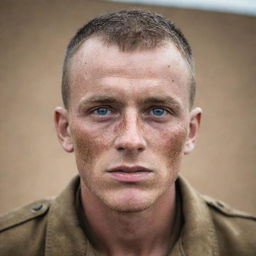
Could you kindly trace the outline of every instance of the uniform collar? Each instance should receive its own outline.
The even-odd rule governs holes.
[[[211,214],[205,202],[202,198],[183,177],[179,177],[177,181],[177,186],[179,186],[180,191],[182,199],[182,210],[184,221],[184,223],[179,240],[177,242],[173,251],[169,256],[176,256],[180,255],[185,256],[196,256],[200,255],[209,256],[219,256],[217,238],[215,231],[214,225],[212,219]]]
[[[94,255],[82,229],[79,221],[75,206],[75,196],[80,180],[78,176],[72,180],[70,184],[53,202],[50,208],[46,233],[46,239],[45,256],[65,256],[69,255],[84,256],[90,256]],[[169,256],[197,256],[201,255],[208,256],[218,256],[217,238],[215,232],[214,225],[208,208],[205,202],[184,178],[179,177],[177,181],[181,194],[182,202],[182,211],[184,222],[180,237]]]
[[[54,200],[50,208],[47,227],[46,234],[46,239],[45,256],[63,256],[74,255],[78,256],[91,255],[86,252],[88,242],[84,235],[83,231],[80,226],[75,207],[75,196],[76,190],[79,185],[80,180],[77,175],[71,182],[67,188]]]

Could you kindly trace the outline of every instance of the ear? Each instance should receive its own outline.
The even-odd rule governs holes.
[[[186,142],[184,148],[184,154],[188,154],[193,151],[199,131],[200,124],[201,120],[202,111],[201,108],[196,108],[191,111],[190,115],[189,130]]]
[[[74,149],[72,140],[70,132],[70,127],[67,110],[61,107],[57,107],[54,111],[54,116],[55,126],[57,134],[59,141],[63,148],[66,152],[73,152]]]

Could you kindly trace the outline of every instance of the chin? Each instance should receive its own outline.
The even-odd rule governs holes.
[[[108,197],[103,199],[104,202],[106,206],[114,211],[121,213],[132,213],[141,212],[146,210],[150,208],[156,202],[158,197],[155,195],[149,195],[146,193],[132,193],[135,191],[130,191],[129,194],[125,193],[119,193]]]
[[[113,210],[113,211],[121,213],[135,213],[142,212],[150,208],[151,205],[147,204],[132,204],[128,205],[126,204],[124,205],[120,204],[118,205],[109,205],[107,206]]]

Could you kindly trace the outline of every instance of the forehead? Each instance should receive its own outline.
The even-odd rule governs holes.
[[[111,81],[116,81],[113,83],[118,83],[118,80],[128,88],[130,84],[147,84],[147,86],[153,90],[153,87],[158,87],[162,90],[164,88],[169,89],[165,86],[168,84],[174,89],[182,90],[185,98],[188,97],[188,90],[190,78],[190,72],[187,63],[175,45],[169,41],[156,48],[141,50],[136,50],[129,52],[124,52],[114,45],[106,45],[100,38],[90,38],[84,43],[83,43],[71,59],[69,70],[69,75],[71,98],[79,93],[84,95],[87,91],[92,89],[92,83],[94,83],[94,90],[96,85],[101,84],[108,81],[107,85],[111,89]],[[160,88],[162,84],[164,87]]]

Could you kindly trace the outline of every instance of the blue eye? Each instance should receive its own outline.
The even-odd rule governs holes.
[[[110,110],[108,108],[104,107],[100,107],[94,110],[94,112],[95,114],[100,115],[105,115],[110,114]]]
[[[156,116],[162,116],[166,114],[166,110],[162,108],[153,108],[151,111],[152,114]]]

